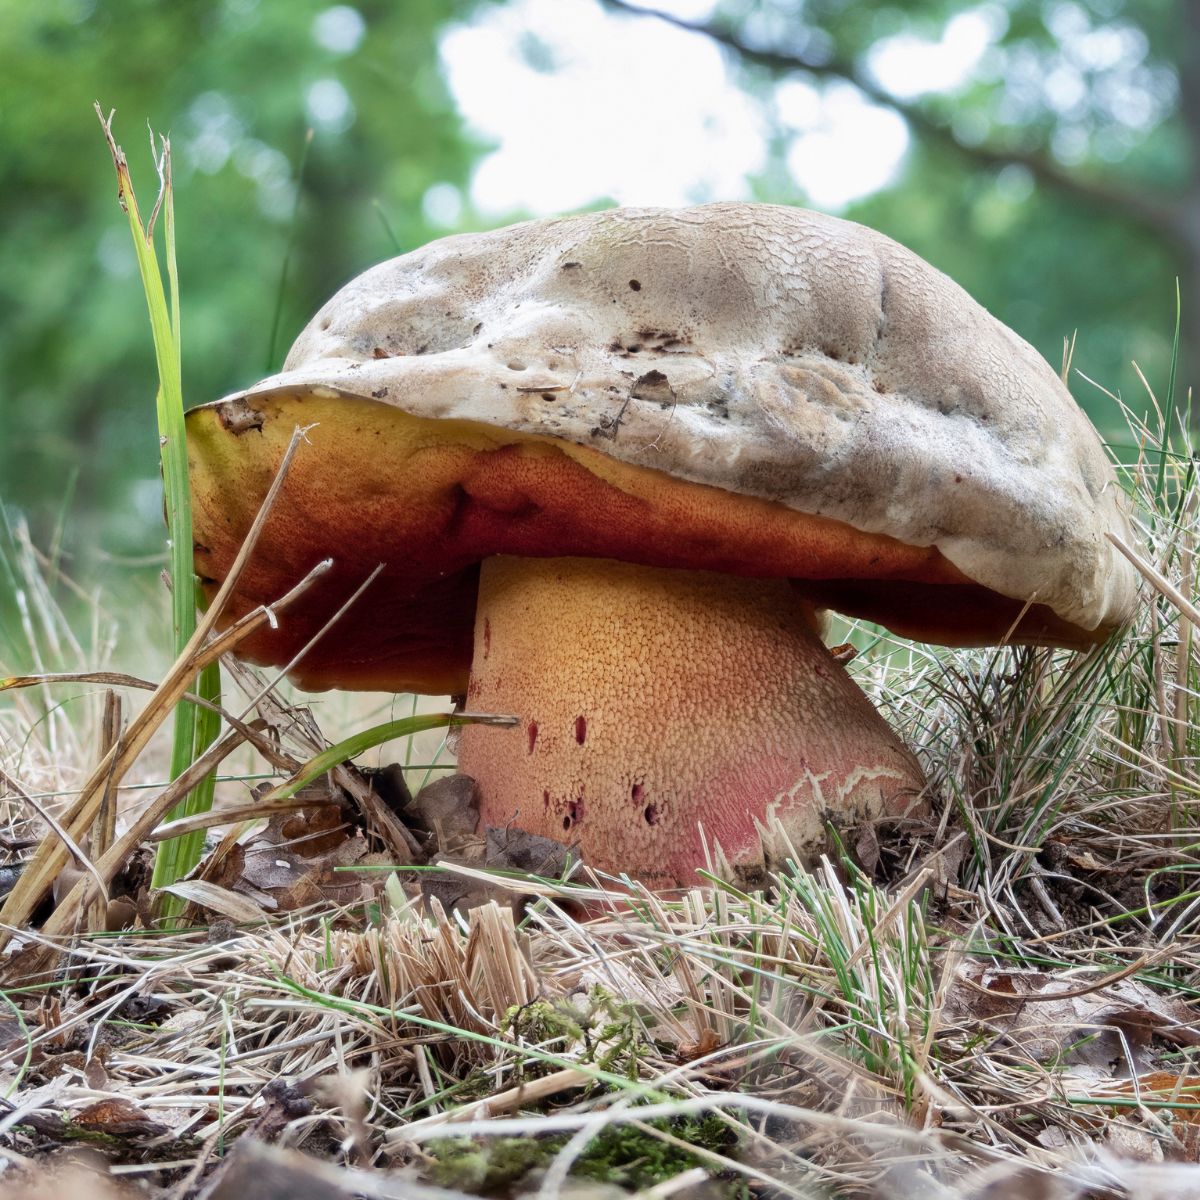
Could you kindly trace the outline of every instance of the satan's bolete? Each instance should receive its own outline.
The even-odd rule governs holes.
[[[286,664],[381,562],[382,573],[293,670],[299,685],[468,694],[470,708],[519,714],[519,731],[473,726],[464,731],[459,764],[479,782],[484,821],[579,845],[586,862],[661,885],[692,882],[707,838],[750,875],[762,864],[757,825],[777,819],[802,855],[820,844],[825,811],[843,822],[904,811],[924,784],[918,765],[819,639],[818,611],[826,607],[881,623],[903,635],[954,646],[1013,641],[1080,648],[1099,642],[1131,615],[1134,574],[1104,536],[1129,533],[1121,493],[1095,432],[1047,362],[937,270],[875,231],[797,208],[720,203],[684,210],[615,210],[448,238],[369,270],[335,295],[297,340],[280,375],[188,415],[198,571],[211,587],[224,578],[297,426],[311,426],[227,617],[277,598],[327,555],[334,569],[241,652],[258,663]]]

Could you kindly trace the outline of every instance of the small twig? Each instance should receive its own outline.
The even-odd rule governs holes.
[[[276,813],[307,810],[338,806],[335,799],[320,800],[292,798],[288,800],[265,803],[256,800],[242,804],[213,809],[168,822],[154,829],[146,839],[151,842],[158,842],[188,833],[238,821],[264,819]]]
[[[964,974],[959,981],[972,990],[995,999],[1009,999],[1023,1003],[1048,1002],[1078,998],[1104,989],[1175,953],[1179,947],[1172,944],[1143,955],[1131,964],[1099,979],[1074,989],[1048,993],[998,993],[977,983]]]
[[[66,672],[12,677],[0,680],[0,691],[63,683],[99,683],[155,692],[160,685],[132,675],[113,672]],[[221,706],[193,692],[185,691],[180,698],[186,702],[213,711],[227,724],[243,733],[247,741],[254,745],[275,768],[291,773],[300,765],[300,761],[281,751],[273,742],[243,723],[249,708],[239,717]],[[228,659],[225,665],[230,666]]]
[[[1063,917],[1061,912],[1050,895],[1040,874],[1037,870],[1033,870],[1026,876],[1030,886],[1044,911],[1056,928],[1063,930],[1067,929],[1067,924]]]
[[[116,839],[117,791],[110,776],[103,790],[100,807],[93,828],[90,850],[98,858],[105,854]],[[107,758],[119,742],[122,724],[122,698],[111,688],[105,691],[100,736],[100,759]],[[92,930],[103,930],[107,924],[107,898],[98,899],[92,910],[90,924]]]
[[[130,687],[153,691],[158,685],[131,675],[115,672],[97,671],[95,672],[66,672],[11,676],[0,679],[0,692],[50,684],[71,683],[92,683],[113,686]]]
[[[283,679],[324,636],[351,607],[385,568],[386,563],[380,562],[347,599],[289,661],[246,705],[242,713],[243,720],[257,704]]]

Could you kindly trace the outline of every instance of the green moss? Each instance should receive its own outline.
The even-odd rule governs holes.
[[[508,1010],[502,1026],[513,1042],[569,1052],[580,1061],[638,1078],[640,1057],[652,1048],[634,1007],[596,986],[584,998],[541,1000]],[[724,1120],[714,1115],[696,1115],[647,1123],[683,1144],[671,1145],[644,1128],[616,1125],[600,1131],[574,1162],[572,1175],[636,1190],[654,1186],[698,1166],[711,1170],[711,1161],[692,1152],[691,1147],[727,1155],[736,1147],[736,1136]],[[436,1185],[486,1197],[506,1197],[532,1172],[544,1169],[569,1140],[565,1134],[545,1137],[480,1139],[446,1138],[429,1144],[431,1160],[425,1176]],[[517,1067],[517,1078],[534,1078],[555,1067],[526,1060]],[[732,1180],[724,1193],[734,1200],[746,1193],[742,1180]]]
[[[552,999],[511,1008],[505,1013],[504,1026],[517,1043],[567,1050],[582,1046],[581,1062],[593,1064],[607,1071],[638,1078],[638,1060],[650,1048],[645,1030],[632,1005],[618,1000],[599,986],[591,988],[583,1000]],[[535,1077],[555,1068],[528,1063],[523,1065],[527,1077]]]
[[[489,1197],[504,1197],[533,1170],[544,1168],[567,1142],[565,1134],[538,1138],[440,1139],[427,1147],[434,1161],[425,1173],[432,1184]],[[711,1170],[711,1163],[682,1146],[670,1144],[643,1129],[623,1125],[606,1128],[594,1138],[574,1163],[571,1175],[636,1190],[652,1187],[698,1166]],[[651,1126],[690,1146],[727,1155],[735,1148],[736,1136],[727,1124],[717,1116],[709,1114],[648,1122]],[[743,1180],[729,1179],[725,1193],[732,1200],[748,1195]]]
[[[471,1192],[490,1197],[504,1194],[508,1186],[522,1179],[532,1170],[545,1166],[566,1141],[564,1137],[504,1138],[485,1139],[447,1138],[430,1142],[427,1148],[434,1161],[426,1172],[430,1182],[442,1187]]]
[[[614,1023],[627,1022],[632,1015],[628,1006],[619,1002],[603,988],[597,986],[590,989],[582,1000],[569,1000],[563,997],[536,1001],[526,1005],[510,1008],[505,1015],[505,1023],[514,1035],[530,1042],[558,1040],[573,1044],[582,1043],[589,1044],[606,1036],[605,1029]]]
[[[541,1000],[510,1009],[505,1013],[504,1025],[515,1038],[527,1043],[544,1044],[550,1042],[562,1042],[573,1044],[584,1040],[589,1024],[588,1016],[584,1009],[564,999],[558,998],[552,1000]]]
[[[612,1183],[638,1190],[654,1186],[698,1166],[712,1170],[710,1161],[633,1126],[615,1125],[607,1128],[593,1140],[574,1166],[573,1174],[598,1181]],[[650,1126],[692,1146],[720,1154],[729,1154],[736,1142],[736,1135],[721,1118],[711,1114],[648,1122]],[[731,1181],[730,1198],[739,1195],[740,1181]]]

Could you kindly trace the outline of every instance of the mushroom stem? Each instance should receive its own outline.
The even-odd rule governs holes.
[[[482,563],[469,697],[471,708],[520,714],[520,732],[469,725],[462,735],[459,765],[479,783],[483,825],[514,828],[577,846],[585,862],[601,870],[627,873],[651,885],[690,884],[706,861],[705,844],[718,845],[745,881],[753,882],[765,866],[759,828],[777,819],[798,855],[810,857],[824,847],[824,816],[841,825],[910,808],[925,782],[914,759],[818,637],[816,612],[786,580],[766,580],[640,566],[598,559],[535,559],[496,557]]]

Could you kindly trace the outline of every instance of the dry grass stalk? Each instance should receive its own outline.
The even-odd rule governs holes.
[[[67,863],[73,842],[78,842],[91,827],[110,787],[116,786],[207,664],[215,661],[264,624],[275,619],[274,612],[292,603],[331,565],[327,562],[316,565],[294,588],[268,608],[262,607],[242,617],[219,635],[212,632],[254,548],[304,433],[296,430],[271,486],[224,583],[199,623],[192,638],[139,715],[130,724],[123,738],[102,758],[61,820],[66,837],[48,834],[0,909],[0,951],[25,923]],[[76,925],[76,911],[58,906],[55,933],[67,932]],[[72,904],[78,904],[82,898],[78,887],[72,890]],[[176,802],[203,776],[203,772],[177,797]]]
[[[116,839],[117,809],[117,794],[116,781],[110,776],[105,785],[90,840],[90,849],[93,856],[100,858],[109,850]],[[98,759],[103,760],[113,752],[121,735],[123,723],[123,708],[120,696],[110,688],[104,692],[104,705],[99,732]],[[99,897],[93,902],[88,918],[89,931],[97,932],[107,928],[107,897]]]

